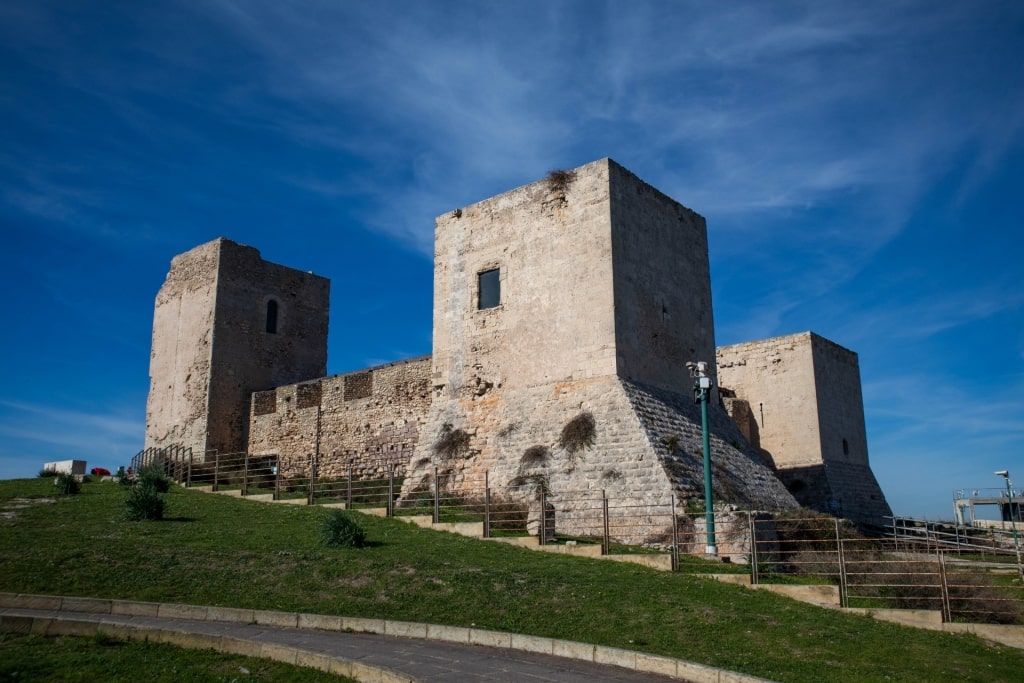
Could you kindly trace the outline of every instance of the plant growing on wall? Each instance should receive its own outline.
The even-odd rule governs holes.
[[[594,444],[596,437],[596,422],[591,412],[587,411],[574,417],[565,424],[559,437],[558,444],[567,454],[569,461],[569,472],[575,468],[577,459],[583,460],[581,454],[585,449],[589,449]]]
[[[681,442],[679,436],[676,434],[668,434],[661,437],[661,442],[669,452],[670,454],[674,455],[679,453],[681,449]]]
[[[452,423],[445,423],[442,427],[440,436],[433,446],[434,453],[438,456],[445,459],[456,458],[464,455],[469,451],[470,435],[462,429],[453,428]]]
[[[547,179],[549,190],[554,194],[564,195],[569,185],[575,178],[575,172],[558,169],[549,172]]]
[[[528,475],[519,475],[510,480],[506,487],[511,488],[521,488],[526,487],[533,497],[538,499],[543,495],[548,495],[550,492],[550,481],[547,473],[536,473]]]
[[[541,445],[535,445],[526,449],[520,460],[520,469],[542,466],[546,463],[550,454],[550,450],[547,446]]]

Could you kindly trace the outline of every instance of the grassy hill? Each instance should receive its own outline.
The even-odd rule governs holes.
[[[0,481],[0,591],[176,602],[394,619],[485,628],[581,641],[677,657],[786,682],[857,681],[1019,681],[1024,671],[1024,652],[965,636],[918,630],[803,604],[765,592],[745,590],[688,574],[669,574],[632,565],[552,555],[420,529],[396,520],[360,517],[371,544],[359,550],[327,548],[318,543],[319,524],[326,514],[324,509],[253,502],[173,488],[168,495],[167,519],[159,522],[127,522],[122,519],[125,490],[113,483],[87,482],[79,495],[55,498],[51,479]]]

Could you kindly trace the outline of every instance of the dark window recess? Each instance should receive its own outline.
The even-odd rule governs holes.
[[[253,411],[254,415],[262,415],[271,414],[276,412],[276,390],[269,390],[271,391],[255,392],[253,399]]]
[[[367,372],[355,373],[348,375],[344,378],[344,400],[348,401],[356,399],[367,398],[371,396],[373,384],[372,377],[372,372],[368,371]]]
[[[296,387],[297,402],[297,408],[300,409],[315,407],[320,404],[321,398],[321,385],[318,381],[313,383],[301,384]]]
[[[278,303],[274,300],[268,300],[266,307],[266,332],[272,334],[276,334],[278,325]]]
[[[500,303],[500,269],[494,269],[479,273],[478,278],[478,288],[479,292],[478,301],[478,309],[482,310],[489,308],[497,307]]]
[[[849,455],[849,445],[847,440],[843,438],[842,443],[842,447],[844,455]]]

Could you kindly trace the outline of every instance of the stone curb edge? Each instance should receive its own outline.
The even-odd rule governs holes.
[[[350,677],[364,683],[419,683],[419,679],[400,672],[339,657],[306,650],[296,647],[227,636],[197,634],[186,631],[133,624],[77,619],[72,616],[45,617],[0,615],[0,632],[30,634],[45,636],[69,636],[90,637],[100,633],[122,640],[142,640],[193,649],[213,650],[225,653],[273,660],[303,667],[312,668],[332,674]]]
[[[641,672],[671,676],[696,683],[773,683],[766,679],[668,657],[603,646],[556,639],[480,629],[400,621],[220,607],[91,598],[6,593],[0,592],[0,608],[43,610],[127,616],[141,616],[257,624],[317,630],[360,632],[399,637],[407,637],[518,650],[618,666]],[[146,630],[163,637],[178,638],[172,643],[188,647],[211,647],[210,642],[216,640],[231,647],[242,647],[245,651],[215,647],[221,651],[269,658],[349,676],[367,683],[392,683],[415,681],[408,675],[290,647],[257,643],[230,638],[203,638],[201,645],[192,634],[177,631],[61,618],[0,616],[0,631],[15,627],[21,632],[61,635],[79,634],[35,630],[57,628],[57,622],[77,628],[84,624],[93,625],[92,631],[81,635],[93,635],[98,629],[117,637],[115,630],[126,629],[135,633]],[[343,668],[329,669],[317,664],[323,663]]]

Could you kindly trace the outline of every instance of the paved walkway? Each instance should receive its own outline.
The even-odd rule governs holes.
[[[114,637],[141,639],[276,659],[352,677],[369,683],[523,681],[533,683],[666,682],[717,683],[762,680],[687,662],[571,642],[494,633],[509,643],[497,648],[457,641],[457,632],[468,630],[404,623],[408,631],[438,629],[439,635],[430,639],[307,627],[299,628],[266,622],[316,623],[317,619],[341,618],[238,610],[192,606],[0,594],[0,630],[55,635],[91,635],[100,629]],[[64,605],[52,610],[39,603],[63,599]],[[168,615],[185,613],[195,610],[199,619]],[[571,656],[559,656],[536,651],[545,649]],[[515,649],[517,637],[525,649]],[[377,622],[398,626],[401,622]]]

